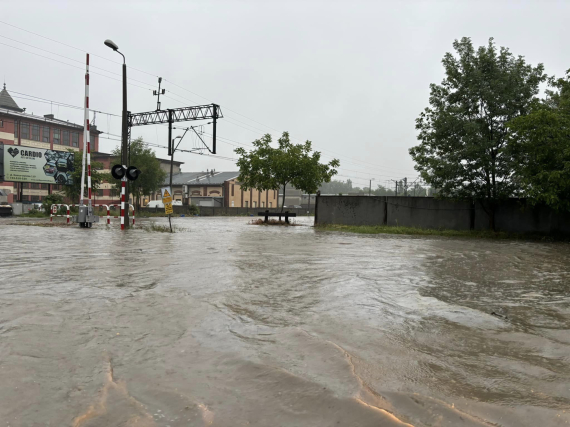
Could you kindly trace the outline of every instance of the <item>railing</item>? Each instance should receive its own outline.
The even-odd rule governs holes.
[[[65,216],[67,219],[67,225],[71,224],[70,223],[70,209],[69,205],[65,204],[52,204],[50,209],[50,222],[53,222],[53,218],[54,216],[59,217],[63,217]],[[66,215],[59,215],[57,213],[59,209],[60,206],[66,206]]]
[[[110,225],[110,208],[108,205],[104,204],[94,204],[93,207],[105,207],[107,212],[107,225]],[[84,206],[86,205],[77,204],[73,204],[72,207],[77,207]]]
[[[133,205],[131,204],[129,204],[129,206],[132,211],[132,224],[134,227],[135,223],[135,210]],[[120,209],[121,204],[112,204],[108,206],[111,207],[117,207]],[[113,216],[114,219],[122,218],[120,216]]]

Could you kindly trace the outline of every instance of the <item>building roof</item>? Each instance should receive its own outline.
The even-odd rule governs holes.
[[[10,95],[6,89],[6,84],[4,83],[2,91],[0,91],[0,108],[11,110],[18,112],[23,112],[23,109],[20,108],[13,99]]]
[[[75,129],[79,131],[84,129],[84,125],[75,124],[64,120],[56,119],[53,114],[48,114],[41,116],[25,113],[25,110],[20,108],[6,90],[6,86],[4,83],[4,87],[0,93],[0,115],[8,115],[17,117],[23,120],[34,120],[51,123],[58,125]],[[91,125],[91,133],[96,134],[101,134],[102,132],[97,130],[96,125]]]
[[[215,185],[221,185],[226,181],[237,178],[239,176],[239,172],[213,172],[213,176],[211,172],[183,172],[173,175],[173,185],[188,185],[192,186]],[[169,183],[169,176],[168,174],[163,184],[168,185]]]

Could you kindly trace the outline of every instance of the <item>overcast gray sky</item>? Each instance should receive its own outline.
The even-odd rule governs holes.
[[[111,72],[94,69],[91,78],[91,101],[93,109],[121,115],[120,56],[102,44],[106,38],[114,40],[126,56],[130,81],[128,99],[130,112],[150,111],[156,108],[156,98],[151,95],[160,75],[167,95],[162,100],[163,109],[214,102],[220,104],[224,115],[219,125],[219,155],[235,158],[233,143],[247,144],[267,132],[276,136],[286,129],[297,142],[310,139],[327,160],[334,156],[342,162],[338,179],[352,178],[356,185],[367,186],[369,177],[383,184],[389,179],[417,176],[407,150],[416,143],[415,119],[428,102],[429,84],[443,80],[442,58],[457,37],[470,36],[478,47],[493,37],[499,46],[508,46],[515,55],[523,55],[531,64],[544,63],[547,73],[561,76],[570,66],[568,50],[570,1],[239,1],[13,1],[3,0],[0,9],[0,77],[5,78],[8,90],[81,107],[84,94],[84,51],[92,54],[91,65]],[[175,157],[185,163],[182,170],[237,170],[233,161],[181,153]],[[52,111],[58,118],[82,123],[82,111],[14,98],[27,111],[42,115]],[[167,133],[164,125],[133,128],[133,137],[142,136],[150,143],[166,145]],[[121,131],[120,117],[97,114],[97,128],[118,140]],[[110,152],[119,142],[101,139],[100,151]],[[80,49],[73,49],[6,24],[13,25]],[[187,138],[180,147],[193,147],[194,138]],[[166,157],[166,149],[156,148],[157,157]],[[50,57],[74,67],[38,56]]]

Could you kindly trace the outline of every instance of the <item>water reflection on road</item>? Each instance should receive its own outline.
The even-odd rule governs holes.
[[[125,234],[102,226],[89,230],[16,226],[0,222],[3,247],[0,272],[0,420],[8,426],[333,426],[561,426],[570,424],[570,269],[570,245],[381,235],[371,236],[316,231],[308,226],[284,228],[250,226],[244,218],[179,218],[175,221],[187,230],[173,235],[132,230]]]

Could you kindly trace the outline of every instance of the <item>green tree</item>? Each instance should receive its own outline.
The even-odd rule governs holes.
[[[66,197],[74,204],[79,204],[81,188],[82,162],[83,153],[80,151],[67,150],[74,153],[74,170],[71,174],[73,185],[63,185],[63,191]],[[99,162],[91,162],[91,182],[92,192],[96,192],[100,186],[108,177],[108,175],[99,171],[103,169],[104,165]],[[85,179],[85,190],[84,194],[85,198],[84,203],[87,199],[87,168],[86,166]]]
[[[549,79],[549,84],[552,89],[547,91],[547,98],[540,102],[535,102],[531,111],[528,115],[519,117],[509,122],[511,154],[515,161],[517,177],[523,189],[523,194],[528,197],[532,203],[544,203],[558,210],[570,210],[570,69],[565,78],[557,79],[553,78]]]
[[[475,50],[469,37],[452,43],[457,56],[447,52],[442,61],[446,75],[441,85],[431,84],[430,107],[425,109],[416,121],[420,144],[410,149],[410,154],[416,163],[415,167],[426,182],[437,189],[439,197],[479,200],[489,219],[490,228],[494,229],[495,210],[498,201],[514,195],[520,187],[514,175],[513,160],[509,154],[506,122],[528,113],[534,98],[539,90],[539,84],[546,79],[542,63],[535,67],[527,64],[522,56],[516,57],[506,48],[502,47],[498,51],[491,37],[487,46]]]
[[[53,193],[43,197],[42,202],[43,213],[49,215],[50,213],[52,204],[62,204],[63,202],[63,198],[60,194],[54,193]]]
[[[148,196],[156,191],[163,185],[164,181],[168,174],[160,166],[160,162],[156,157],[154,151],[147,147],[142,138],[138,138],[131,142],[130,149],[130,165],[136,166],[141,172],[137,180],[129,182],[129,190],[135,199],[136,209],[139,210],[142,196]],[[113,162],[120,164],[121,150],[118,146],[112,153],[114,157]],[[120,193],[121,187],[121,182],[111,177],[111,181],[115,186],[116,190]]]
[[[340,165],[338,160],[334,159],[327,164],[320,163],[321,154],[317,151],[312,152],[312,143],[308,140],[303,144],[291,144],[288,132],[284,132],[279,140],[277,148],[271,147],[272,137],[268,134],[253,142],[254,149],[248,152],[243,148],[239,148],[234,151],[241,157],[237,162],[240,172],[238,179],[245,190],[254,188],[260,191],[269,190],[277,190],[283,187],[283,196],[282,211],[284,206],[286,186],[290,184],[296,188],[309,194],[315,193],[323,182],[330,182],[331,178],[337,173],[336,167]]]
[[[393,196],[395,191],[391,189],[382,185],[378,184],[376,189],[375,189],[371,192],[376,196]]]

